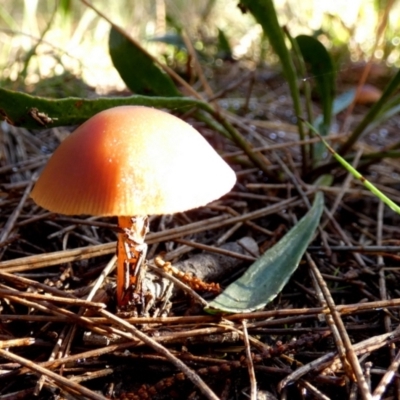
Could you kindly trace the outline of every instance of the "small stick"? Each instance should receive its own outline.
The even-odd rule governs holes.
[[[88,399],[99,400],[107,400],[107,398],[92,391],[80,385],[45,368],[29,360],[2,349],[0,349],[0,355],[5,358],[9,360],[13,361],[31,370],[39,373],[46,376],[52,380],[59,386],[68,389],[73,393],[77,392],[81,395]]]
[[[400,350],[396,355],[390,366],[382,377],[380,382],[379,383],[376,387],[373,393],[372,400],[380,400],[388,385],[391,381],[398,369],[400,364]]]
[[[249,372],[250,384],[250,400],[257,400],[257,384],[252,357],[250,344],[247,327],[247,321],[243,319],[242,323],[243,335],[243,339],[245,346],[247,362],[248,372]]]
[[[214,400],[220,399],[215,394],[201,378],[198,374],[197,374],[184,363],[164,347],[153,339],[142,332],[133,325],[105,310],[100,310],[100,314],[114,322],[129,332],[152,348],[158,353],[166,357],[169,361],[183,372],[199,389],[207,399]]]
[[[4,242],[8,237],[8,236],[14,227],[19,216],[31,191],[31,190],[36,178],[34,177],[29,183],[26,188],[22,197],[18,205],[9,217],[0,234],[0,243]]]
[[[336,352],[330,352],[299,368],[284,378],[278,385],[278,391],[280,391],[288,385],[298,380],[306,374],[312,371],[319,371],[327,366],[328,362],[331,369],[333,364],[337,361],[338,356]],[[400,331],[397,329],[394,331],[369,338],[365,340],[354,344],[353,347],[356,354],[358,355],[373,351],[387,345],[391,341],[399,337]]]
[[[364,375],[350,339],[347,332],[344,324],[339,312],[335,309],[335,305],[325,281],[319,271],[310,255],[306,253],[307,260],[310,267],[323,294],[328,307],[339,333],[346,351],[345,356],[342,360],[343,366],[349,378],[353,378],[353,374],[356,379],[361,396],[364,400],[371,400],[372,397]]]
[[[5,288],[0,288],[0,297],[6,298],[10,296],[12,297],[16,295],[16,294],[22,298],[34,300],[40,300],[52,303],[59,303],[71,306],[81,306],[91,308],[104,308],[107,306],[101,303],[95,303],[90,301],[78,299],[65,298],[45,295],[40,294],[36,293],[22,292],[17,292],[13,290],[3,289]],[[0,285],[2,287],[4,285]]]
[[[199,221],[179,227],[160,232],[149,233],[147,243],[149,244],[172,240],[179,237],[212,229],[221,228],[239,222],[260,218],[274,213],[289,206],[295,206],[302,203],[297,197],[292,197],[275,204],[241,215],[230,217],[226,215],[217,216],[204,221]],[[0,271],[17,272],[47,267],[64,263],[77,261],[114,253],[115,251],[116,242],[106,243],[106,244],[77,248],[78,249],[60,251],[15,259],[0,262]],[[307,194],[313,192],[312,188]]]

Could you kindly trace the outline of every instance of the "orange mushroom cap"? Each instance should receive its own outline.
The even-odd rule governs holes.
[[[375,103],[381,98],[382,94],[383,94],[381,90],[374,86],[369,84],[365,84],[356,90],[356,94],[355,103],[362,105],[365,105]]]
[[[109,216],[113,215],[126,216],[175,213],[202,206],[220,197],[232,188],[236,180],[236,175],[224,160],[220,157],[199,132],[181,119],[160,110],[139,106],[121,106],[102,111],[91,118],[79,127],[63,141],[53,154],[34,187],[31,196],[37,204],[51,211],[69,215],[87,214]]]

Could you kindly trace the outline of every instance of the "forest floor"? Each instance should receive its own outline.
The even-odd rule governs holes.
[[[168,277],[160,278],[153,260],[160,254],[178,268],[188,260],[196,265],[209,262],[204,253],[226,266],[211,278],[223,288],[243,273],[257,256],[273,246],[309,210],[298,190],[299,186],[312,203],[315,188],[301,172],[297,128],[287,85],[279,74],[267,70],[251,72],[233,63],[213,72],[212,82],[220,107],[228,112],[230,120],[253,146],[263,148],[261,153],[271,163],[268,177],[252,164],[236,145],[189,116],[181,116],[201,132],[237,173],[238,182],[230,193],[208,206],[181,214],[151,217],[148,262],[154,290],[151,304],[127,315],[116,314],[114,260],[117,221],[113,218],[69,217],[48,212],[35,205],[29,196],[35,177],[59,143],[71,131],[71,127],[30,131],[2,123],[0,131],[0,305],[0,400],[31,398],[36,394],[38,399],[110,398],[125,399],[196,399],[205,396],[201,380],[221,399],[245,399],[257,387],[258,399],[322,399],[361,398],[348,357],[357,356],[367,384],[386,392],[375,398],[400,398],[398,375],[390,376],[387,388],[381,380],[390,371],[396,372],[398,359],[400,290],[399,253],[400,217],[381,203],[357,181],[348,177],[341,167],[335,166],[329,171],[336,179],[332,186],[323,188],[326,206],[318,234],[309,246],[308,253],[281,293],[263,309],[252,313],[218,316],[207,315],[192,289],[172,286]],[[400,203],[400,163],[395,159],[385,159],[362,171],[366,177],[394,201]],[[363,154],[380,151],[399,139],[400,120],[398,116],[370,131],[355,147],[356,159]],[[330,142],[336,144],[365,114],[369,107],[358,105],[344,125],[344,113],[338,115]],[[170,355],[184,363],[194,373],[190,380],[171,360]],[[216,296],[214,292],[202,292],[202,296],[207,302]],[[251,252],[242,240],[250,241],[256,246]],[[150,339],[146,343],[138,337],[138,330]],[[265,209],[255,220],[252,212]],[[287,166],[287,171],[282,170],[277,158]],[[355,83],[343,82],[343,89]],[[320,272],[317,283],[314,267]],[[162,353],[154,343],[164,346]],[[314,112],[318,114],[318,98]],[[218,216],[223,222],[214,224]]]

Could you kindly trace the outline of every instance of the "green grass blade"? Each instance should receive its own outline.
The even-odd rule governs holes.
[[[361,174],[353,167],[332,148],[326,141],[315,129],[312,125],[307,122],[305,123],[319,136],[321,140],[328,150],[339,163],[349,172],[356,178],[361,181],[364,186],[369,190],[384,203],[394,211],[400,214],[400,207],[378,189]]]
[[[291,94],[296,115],[302,116],[302,110],[300,100],[300,95],[297,83],[297,76],[294,64],[285,42],[285,36],[282,29],[279,24],[275,8],[272,0],[241,0],[240,4],[251,12],[257,21],[262,27],[264,32],[268,39],[272,47],[278,56],[280,60],[284,75],[287,80]],[[301,120],[298,120],[298,125],[299,135],[302,141],[304,138],[304,129]],[[302,146],[303,168],[308,161],[304,146]]]
[[[399,88],[400,84],[400,69],[389,83],[383,93],[381,97],[370,109],[358,126],[354,130],[346,142],[339,148],[338,152],[343,155],[347,153],[351,148],[356,141],[363,135],[371,123],[372,124],[374,122],[384,108],[387,101],[392,94]]]
[[[135,95],[128,97],[108,97],[92,99],[73,97],[61,99],[50,99],[0,88],[0,120],[4,120],[12,125],[24,127],[30,129],[40,129],[59,126],[77,125],[82,123],[100,111],[122,105],[140,105],[158,108],[164,108],[183,113],[191,109],[196,108],[206,112],[203,114],[197,113],[196,116],[220,133],[237,143],[253,162],[257,166],[268,175],[269,171],[268,166],[260,155],[252,150],[252,146],[247,141],[234,127],[208,104],[200,100],[184,97],[158,97]],[[211,120],[205,113],[209,114],[212,118]]]
[[[51,99],[37,96],[33,96],[23,93],[0,88],[0,120],[5,120],[12,125],[24,127],[30,129],[41,129],[48,127],[75,125],[82,123],[95,114],[106,109],[122,105],[141,105],[172,110],[181,110],[182,113],[194,107],[201,109],[209,113],[213,113],[211,106],[201,101],[190,98],[180,97],[155,97],[136,95],[128,97],[107,97],[94,99],[90,99],[75,97],[70,97],[62,99]]]

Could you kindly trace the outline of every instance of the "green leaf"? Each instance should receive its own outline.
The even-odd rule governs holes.
[[[335,74],[333,62],[329,54],[323,45],[316,39],[310,36],[304,35],[298,35],[296,39],[304,60],[310,66],[323,107],[323,115],[324,119],[322,124],[318,127],[320,133],[325,136],[329,131],[332,115],[332,106],[335,90]]]
[[[351,89],[341,94],[334,99],[332,109],[332,115],[335,116],[341,112],[345,109],[353,102],[355,95],[355,90]],[[322,158],[325,151],[325,147],[322,142],[317,142],[319,143],[314,144],[314,163],[317,165]],[[318,115],[313,124],[313,125],[318,132],[322,132],[320,128],[323,123],[323,119],[324,119],[323,115]]]
[[[154,97],[135,95],[128,97],[108,97],[92,99],[73,97],[61,99],[51,99],[37,96],[33,96],[23,93],[0,88],[0,120],[5,120],[11,125],[24,127],[30,129],[42,129],[48,127],[63,126],[80,124],[99,112],[109,108],[124,105],[140,105],[159,108],[164,108],[176,111],[179,110],[183,112],[195,107],[212,114],[212,108],[207,104],[201,101],[190,98],[180,97]]]
[[[341,112],[345,109],[353,102],[355,95],[355,89],[351,89],[345,92],[344,92],[335,98],[333,104],[333,112],[332,110],[333,115],[336,115]]]
[[[217,44],[218,49],[217,56],[224,59],[232,59],[232,50],[229,42],[224,31],[222,29],[218,28],[218,46]]]
[[[355,89],[351,89],[341,94],[334,99],[332,109],[332,115],[334,116],[341,112],[345,109],[353,102],[355,95]],[[313,124],[314,126],[317,130],[318,132],[318,127],[323,121],[323,115],[318,115]]]
[[[296,269],[309,244],[319,223],[320,217],[322,213],[324,204],[324,198],[322,192],[317,192],[313,206],[303,218],[274,246],[266,252],[254,263],[249,268],[241,277],[226,288],[223,293],[216,297],[205,310],[210,313],[237,313],[250,312],[261,308],[277,296]]]
[[[109,36],[109,50],[112,61],[128,88],[133,92],[139,94],[176,97],[181,95],[171,78],[155,64],[153,60],[141,47],[137,45],[131,40],[112,27]]]

